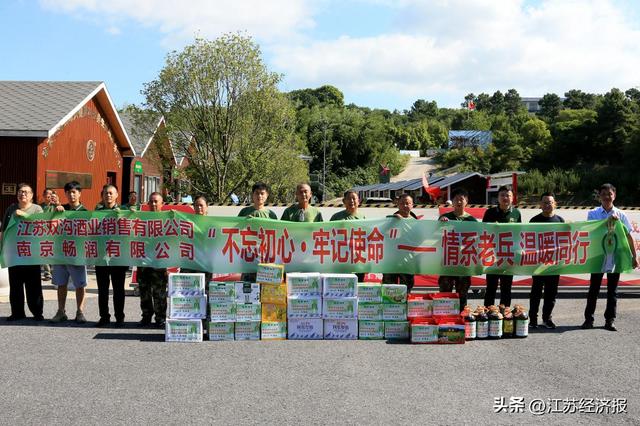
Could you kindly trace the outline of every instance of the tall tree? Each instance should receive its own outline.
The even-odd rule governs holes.
[[[586,93],[581,90],[576,89],[572,89],[564,94],[565,98],[563,102],[564,107],[570,109],[595,109],[596,105],[596,96],[590,93]]]
[[[520,95],[516,89],[509,89],[505,95],[504,98],[505,112],[511,116],[516,115],[520,111],[524,109],[524,107],[522,104]]]
[[[554,121],[557,116],[562,108],[562,101],[559,96],[553,93],[547,93],[538,102],[540,109],[537,113],[538,116],[545,120],[549,123]]]
[[[165,65],[155,80],[145,84],[143,90],[147,106],[165,116],[169,131],[183,136],[177,139],[177,149],[188,159],[189,165],[187,172],[195,191],[208,195],[212,200],[222,202],[233,192],[247,194],[253,180],[264,180],[276,186],[285,183],[291,187],[293,182],[307,178],[306,163],[300,159],[302,148],[294,133],[295,114],[288,97],[277,89],[281,76],[268,70],[262,59],[259,47],[248,37],[238,34],[226,34],[212,41],[199,39],[179,52],[174,51],[167,56]],[[278,170],[278,175],[267,175],[268,170]]]

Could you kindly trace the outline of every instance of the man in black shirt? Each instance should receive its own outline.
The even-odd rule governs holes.
[[[439,221],[466,221],[477,222],[476,218],[465,211],[468,201],[468,192],[462,188],[457,188],[451,193],[452,203],[454,210],[444,214],[439,217]],[[454,287],[460,298],[460,310],[462,311],[467,302],[467,296],[471,283],[471,276],[449,276],[441,275],[438,279],[439,290],[442,292],[451,292]]]
[[[499,205],[491,208],[486,211],[483,217],[483,222],[492,223],[490,222],[501,223],[521,223],[521,216],[519,210],[513,206],[513,192],[511,186],[501,186],[498,191],[498,197]],[[501,294],[499,303],[509,307],[511,303],[511,292],[513,276],[511,275],[486,274],[486,280],[487,284],[484,301],[484,306],[489,306],[494,305],[497,288],[499,283]]]
[[[555,305],[559,282],[560,275],[534,275],[532,285],[530,296],[530,328],[537,328],[537,318],[541,297],[544,289],[544,303],[542,313],[542,320],[545,327],[549,329],[557,328],[552,320],[552,311]],[[556,204],[554,194],[548,192],[541,195],[541,206],[542,212],[531,219],[529,223],[565,223],[564,219],[555,213]],[[539,250],[538,254],[542,254]]]

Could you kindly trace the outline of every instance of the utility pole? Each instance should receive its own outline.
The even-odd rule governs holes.
[[[326,155],[327,133],[327,126],[326,121],[322,124],[324,124],[323,131],[323,168],[322,191],[322,203],[326,202],[325,201],[326,185]]]

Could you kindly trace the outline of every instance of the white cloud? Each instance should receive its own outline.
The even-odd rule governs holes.
[[[109,27],[114,22],[131,20],[136,24],[158,29],[166,35],[163,43],[168,47],[175,48],[193,39],[195,34],[212,39],[226,32],[244,31],[259,39],[270,43],[280,39],[291,39],[301,31],[314,25],[311,12],[312,8],[306,4],[306,0],[247,0],[243,1],[225,0],[183,0],[179,1],[167,0],[111,0],[107,1],[95,0],[41,0],[41,4],[47,9],[76,15],[82,18],[104,20]]]
[[[562,93],[573,88],[603,93],[613,87],[627,88],[640,85],[637,71],[640,67],[640,31],[627,17],[620,6],[611,0],[546,0],[530,5],[523,1],[463,0],[434,0],[429,2],[405,1],[400,7],[396,4],[395,33],[363,38],[343,37],[327,41],[318,41],[303,45],[281,45],[274,48],[274,65],[286,74],[288,87],[304,87],[330,83],[344,90],[347,95],[379,91],[393,97],[399,95],[436,99],[446,105],[457,105],[465,94],[516,88],[522,96],[538,96],[548,92]]]
[[[125,30],[133,22],[165,33],[164,46],[178,48],[198,34],[211,39],[225,32],[245,31],[260,43],[273,70],[284,73],[286,88],[292,89],[332,84],[344,91],[347,99],[379,99],[373,106],[408,108],[409,104],[389,104],[399,99],[403,102],[419,98],[436,99],[441,105],[456,106],[467,92],[489,92],[516,88],[522,96],[535,96],[550,92],[562,93],[573,88],[596,92],[604,92],[615,86],[623,89],[640,85],[637,71],[640,67],[640,32],[635,20],[626,12],[635,6],[627,0],[395,0],[356,0],[362,8],[371,7],[384,8],[390,17],[391,31],[364,37],[349,35],[349,28],[333,28],[331,22],[318,21],[330,7],[337,7],[336,0],[230,0],[226,1],[186,0],[179,2],[164,0],[40,0],[47,8],[102,22],[107,31]],[[321,24],[326,38],[318,41],[312,38],[314,26]],[[361,18],[352,16],[354,24]]]

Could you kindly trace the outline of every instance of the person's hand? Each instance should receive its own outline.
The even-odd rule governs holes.
[[[615,213],[613,214],[609,217],[609,220],[612,222],[619,220],[619,216]]]
[[[55,210],[57,211],[55,212],[64,212],[65,210],[63,206],[61,205],[57,205]]]
[[[439,221],[446,222],[450,220],[448,218],[443,216],[444,217],[439,218]]]
[[[15,211],[15,215],[19,217],[23,217],[26,216],[26,213],[23,211],[19,209],[18,209]]]

